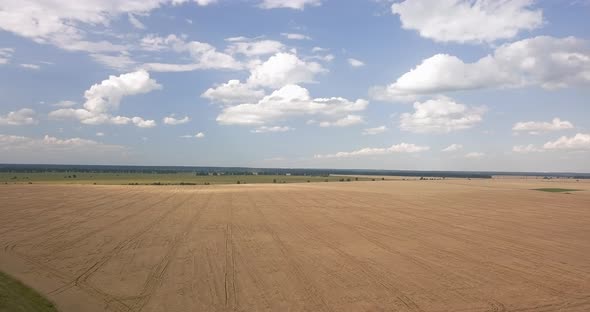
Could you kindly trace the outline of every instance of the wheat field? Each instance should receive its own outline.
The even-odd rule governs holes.
[[[63,311],[536,311],[590,311],[590,182],[511,179],[432,181],[384,181],[368,182],[196,186],[0,185],[0,270],[17,277],[49,298]],[[580,190],[564,193],[539,192],[533,188],[556,187]]]

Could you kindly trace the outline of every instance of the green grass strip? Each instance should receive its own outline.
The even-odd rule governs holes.
[[[565,192],[579,191],[581,190],[573,189],[555,188],[539,188],[535,189],[532,190],[534,190],[546,192],[560,193]]]
[[[32,289],[15,279],[1,272],[0,273],[0,312],[29,312],[33,311],[38,312],[54,312],[58,311],[54,305],[49,301]]]

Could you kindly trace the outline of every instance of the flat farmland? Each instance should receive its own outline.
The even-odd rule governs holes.
[[[61,311],[535,311],[590,311],[590,183],[570,181],[550,182],[520,179],[488,180],[397,181],[189,186],[132,186],[12,184],[0,186],[0,270],[18,278],[53,301]],[[565,193],[541,192],[537,188],[558,188],[579,190]]]

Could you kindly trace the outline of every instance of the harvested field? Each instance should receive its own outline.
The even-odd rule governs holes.
[[[501,180],[398,181],[267,185],[179,186],[8,185],[0,185],[0,269],[16,277],[47,296],[63,311],[446,311],[590,311],[590,183]],[[570,194],[534,191],[542,187],[573,188],[581,190]]]

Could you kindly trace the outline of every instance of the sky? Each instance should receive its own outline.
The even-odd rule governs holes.
[[[581,0],[399,0],[86,0],[0,0],[0,163],[87,164],[269,167],[506,171],[557,171],[590,172],[590,2]]]

